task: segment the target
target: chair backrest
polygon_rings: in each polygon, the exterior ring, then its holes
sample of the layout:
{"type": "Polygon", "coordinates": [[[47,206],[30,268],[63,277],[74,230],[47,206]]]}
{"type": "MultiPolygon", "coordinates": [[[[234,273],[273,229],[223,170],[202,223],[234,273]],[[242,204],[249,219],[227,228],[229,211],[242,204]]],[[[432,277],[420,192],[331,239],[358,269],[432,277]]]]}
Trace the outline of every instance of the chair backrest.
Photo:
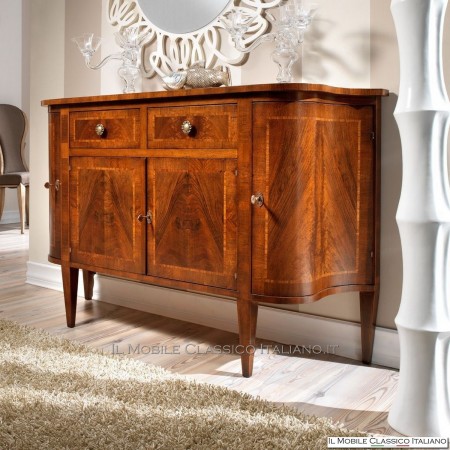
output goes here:
{"type": "Polygon", "coordinates": [[[7,104],[0,104],[0,174],[5,174],[15,172],[23,172],[27,171],[23,159],[22,150],[23,152],[23,141],[26,131],[27,124],[25,116],[21,109],[15,106],[7,104]]]}

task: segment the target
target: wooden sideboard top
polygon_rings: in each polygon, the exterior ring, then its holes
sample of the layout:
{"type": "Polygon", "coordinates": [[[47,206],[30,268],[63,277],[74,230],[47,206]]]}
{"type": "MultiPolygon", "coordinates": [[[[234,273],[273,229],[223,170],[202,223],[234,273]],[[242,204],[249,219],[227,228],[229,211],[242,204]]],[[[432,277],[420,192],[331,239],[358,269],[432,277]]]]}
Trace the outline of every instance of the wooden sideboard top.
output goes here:
{"type": "Polygon", "coordinates": [[[120,94],[93,96],[66,98],[43,100],[41,106],[58,106],[80,104],[88,104],[102,102],[114,102],[145,101],[155,99],[174,99],[198,97],[207,95],[212,96],[231,95],[242,96],[249,95],[251,96],[264,94],[285,93],[296,94],[300,96],[303,94],[318,94],[348,97],[357,96],[373,97],[389,95],[389,91],[384,89],[344,88],[331,86],[320,84],[296,83],[276,83],[272,84],[262,84],[209,88],[185,89],[173,91],[156,91],[127,94],[120,94]]]}

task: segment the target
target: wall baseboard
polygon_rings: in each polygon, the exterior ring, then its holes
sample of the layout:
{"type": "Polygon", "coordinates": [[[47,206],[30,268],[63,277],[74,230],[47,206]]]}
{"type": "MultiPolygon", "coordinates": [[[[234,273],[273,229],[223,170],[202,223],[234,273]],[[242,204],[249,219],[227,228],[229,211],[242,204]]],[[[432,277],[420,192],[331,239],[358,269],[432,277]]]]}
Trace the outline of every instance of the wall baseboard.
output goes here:
{"type": "Polygon", "coordinates": [[[20,216],[18,210],[11,210],[9,211],[3,211],[2,216],[0,222],[0,224],[9,224],[20,223],[20,216]]]}
{"type": "MultiPolygon", "coordinates": [[[[96,275],[94,294],[94,299],[121,306],[236,333],[238,329],[235,300],[190,293],[118,279],[96,275]]],[[[322,350],[353,359],[360,360],[361,356],[360,337],[360,324],[263,306],[259,306],[257,337],[293,346],[305,346],[306,351],[313,352],[322,350]]],[[[377,327],[375,336],[373,364],[399,369],[400,360],[398,331],[377,327]]],[[[62,284],[60,267],[55,265],[27,262],[27,283],[51,289],[62,291],[62,284]]],[[[79,295],[83,296],[82,278],[80,275],[79,295]]]]}

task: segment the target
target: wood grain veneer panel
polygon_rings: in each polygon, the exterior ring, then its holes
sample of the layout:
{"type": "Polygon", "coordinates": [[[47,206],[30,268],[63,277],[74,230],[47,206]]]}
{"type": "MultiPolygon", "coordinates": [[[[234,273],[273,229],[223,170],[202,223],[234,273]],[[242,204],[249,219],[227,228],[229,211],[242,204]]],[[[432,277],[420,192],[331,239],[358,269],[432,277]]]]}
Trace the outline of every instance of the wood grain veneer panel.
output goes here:
{"type": "Polygon", "coordinates": [[[372,108],[327,104],[305,104],[300,102],[255,103],[254,110],[254,165],[253,191],[263,193],[265,200],[263,208],[253,208],[252,269],[252,292],[257,295],[284,297],[302,297],[315,295],[320,291],[336,286],[373,283],[373,267],[371,254],[373,250],[373,169],[374,147],[372,143],[372,108]]]}
{"type": "Polygon", "coordinates": [[[71,148],[106,148],[110,149],[119,148],[138,148],[140,145],[140,109],[112,109],[110,110],[99,110],[79,111],[71,112],[69,121],[70,123],[69,142],[71,148]],[[98,136],[95,131],[96,124],[102,124],[105,129],[103,136],[98,136]]]}
{"type": "Polygon", "coordinates": [[[72,157],[70,163],[70,229],[71,261],[78,263],[136,273],[145,273],[145,225],[137,220],[138,214],[145,214],[145,160],[141,158],[72,157]]]}
{"type": "Polygon", "coordinates": [[[154,158],[149,160],[148,195],[149,210],[153,211],[153,222],[149,230],[148,243],[148,271],[150,275],[231,289],[235,289],[236,283],[235,276],[237,264],[236,173],[236,160],[232,159],[215,160],[195,159],[154,158]]]}
{"type": "Polygon", "coordinates": [[[148,148],[165,148],[169,149],[180,148],[236,148],[237,134],[237,110],[236,105],[214,105],[171,107],[153,107],[148,109],[148,148]],[[181,129],[181,124],[187,120],[192,124],[193,128],[189,135],[184,134],[181,129]]]}

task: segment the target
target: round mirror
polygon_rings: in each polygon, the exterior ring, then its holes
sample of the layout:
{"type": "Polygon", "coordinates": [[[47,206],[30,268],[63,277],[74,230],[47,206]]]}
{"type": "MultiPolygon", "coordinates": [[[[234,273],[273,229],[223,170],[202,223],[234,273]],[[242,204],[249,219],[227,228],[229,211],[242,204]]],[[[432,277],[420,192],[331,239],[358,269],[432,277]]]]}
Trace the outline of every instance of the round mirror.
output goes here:
{"type": "Polygon", "coordinates": [[[248,46],[267,31],[269,24],[264,12],[277,6],[285,0],[108,0],[108,21],[122,31],[127,27],[139,27],[140,37],[148,37],[143,46],[142,66],[145,77],[149,78],[156,74],[164,77],[180,70],[189,68],[195,63],[204,61],[205,68],[213,68],[219,62],[231,65],[241,64],[245,59],[246,54],[237,51],[227,41],[220,18],[239,3],[239,10],[256,17],[246,36],[248,46]]]}
{"type": "Polygon", "coordinates": [[[216,20],[233,0],[138,0],[139,6],[149,22],[159,29],[168,33],[179,34],[186,34],[195,32],[207,26],[216,20]]]}

